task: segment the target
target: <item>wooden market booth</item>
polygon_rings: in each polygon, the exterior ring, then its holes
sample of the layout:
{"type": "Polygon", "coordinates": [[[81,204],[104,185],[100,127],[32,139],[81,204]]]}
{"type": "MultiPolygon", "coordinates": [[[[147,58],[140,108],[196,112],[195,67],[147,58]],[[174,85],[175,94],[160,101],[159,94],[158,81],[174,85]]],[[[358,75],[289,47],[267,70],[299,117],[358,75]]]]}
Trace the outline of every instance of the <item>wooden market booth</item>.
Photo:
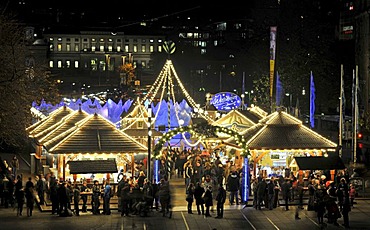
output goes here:
{"type": "MultiPolygon", "coordinates": [[[[42,146],[42,155],[49,159],[45,164],[47,169],[54,172],[60,178],[64,180],[71,177],[75,180],[80,179],[79,176],[70,175],[68,162],[72,161],[95,160],[113,160],[117,162],[119,169],[134,168],[134,158],[136,154],[147,154],[148,148],[125,133],[116,128],[115,124],[97,114],[89,115],[82,111],[78,110],[73,112],[46,128],[40,133],[34,134],[36,142],[42,146]]],[[[105,178],[110,179],[108,173],[105,178]]],[[[89,170],[94,171],[94,169],[89,170]]]]}
{"type": "MultiPolygon", "coordinates": [[[[256,177],[258,165],[263,170],[263,167],[269,168],[270,166],[272,174],[283,174],[282,170],[288,167],[296,155],[298,156],[310,157],[332,155],[336,154],[337,144],[315,132],[304,125],[301,120],[294,117],[283,111],[277,111],[260,120],[259,123],[249,128],[242,133],[247,141],[247,145],[250,152],[250,161],[253,166],[252,174],[256,177]]],[[[227,140],[228,144],[235,144],[235,140],[231,138],[227,140]]],[[[297,168],[299,175],[303,178],[303,171],[297,168]]],[[[266,171],[261,171],[262,175],[266,177],[268,176],[266,171]]],[[[334,172],[330,173],[334,176],[334,172]]]]}

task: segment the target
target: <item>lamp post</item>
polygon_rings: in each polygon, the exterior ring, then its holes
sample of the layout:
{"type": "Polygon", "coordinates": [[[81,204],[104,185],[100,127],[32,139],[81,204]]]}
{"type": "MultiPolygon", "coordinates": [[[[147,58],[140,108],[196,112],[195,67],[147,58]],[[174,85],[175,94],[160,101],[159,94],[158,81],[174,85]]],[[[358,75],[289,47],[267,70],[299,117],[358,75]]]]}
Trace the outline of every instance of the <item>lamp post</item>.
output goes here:
{"type": "Polygon", "coordinates": [[[244,105],[244,100],[245,94],[243,93],[241,94],[242,104],[242,110],[244,110],[245,104],[244,105]]]}
{"type": "Polygon", "coordinates": [[[152,179],[151,174],[152,176],[151,169],[151,153],[152,135],[151,124],[151,120],[152,112],[151,105],[149,102],[148,109],[148,144],[148,151],[147,168],[147,176],[148,180],[152,183],[152,179]]]}

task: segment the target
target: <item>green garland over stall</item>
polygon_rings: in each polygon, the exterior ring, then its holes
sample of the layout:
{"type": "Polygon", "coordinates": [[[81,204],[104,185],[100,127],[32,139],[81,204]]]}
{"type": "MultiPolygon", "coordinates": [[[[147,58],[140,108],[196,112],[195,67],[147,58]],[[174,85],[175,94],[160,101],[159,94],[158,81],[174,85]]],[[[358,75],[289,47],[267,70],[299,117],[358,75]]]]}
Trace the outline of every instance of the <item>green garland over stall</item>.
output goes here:
{"type": "Polygon", "coordinates": [[[238,146],[242,149],[241,156],[245,157],[249,155],[249,150],[244,136],[233,130],[225,127],[216,126],[208,125],[199,125],[197,126],[189,126],[179,127],[171,130],[163,135],[159,140],[155,146],[153,152],[153,157],[157,157],[160,153],[164,144],[170,140],[174,136],[181,133],[189,132],[192,136],[204,139],[210,137],[218,137],[218,133],[223,133],[228,135],[234,138],[238,146]]]}

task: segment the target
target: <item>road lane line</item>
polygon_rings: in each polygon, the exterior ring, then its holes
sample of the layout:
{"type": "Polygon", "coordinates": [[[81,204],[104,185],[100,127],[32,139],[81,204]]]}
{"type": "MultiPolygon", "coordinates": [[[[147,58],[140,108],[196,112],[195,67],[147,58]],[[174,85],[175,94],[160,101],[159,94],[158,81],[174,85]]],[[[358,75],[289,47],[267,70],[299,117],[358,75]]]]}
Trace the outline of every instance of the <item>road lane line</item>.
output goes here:
{"type": "Polygon", "coordinates": [[[275,227],[275,229],[279,230],[278,226],[274,224],[272,220],[268,217],[267,216],[266,214],[265,216],[270,223],[275,227]]]}
{"type": "Polygon", "coordinates": [[[244,218],[250,225],[254,230],[257,230],[255,227],[249,220],[242,211],[243,210],[239,210],[243,216],[244,218]]]}
{"type": "Polygon", "coordinates": [[[182,217],[185,224],[187,230],[191,230],[190,229],[187,222],[185,217],[182,211],[181,213],[182,217]]]}
{"type": "Polygon", "coordinates": [[[307,213],[303,213],[309,220],[317,226],[320,227],[320,225],[310,217],[307,215],[305,214],[307,213]]]}

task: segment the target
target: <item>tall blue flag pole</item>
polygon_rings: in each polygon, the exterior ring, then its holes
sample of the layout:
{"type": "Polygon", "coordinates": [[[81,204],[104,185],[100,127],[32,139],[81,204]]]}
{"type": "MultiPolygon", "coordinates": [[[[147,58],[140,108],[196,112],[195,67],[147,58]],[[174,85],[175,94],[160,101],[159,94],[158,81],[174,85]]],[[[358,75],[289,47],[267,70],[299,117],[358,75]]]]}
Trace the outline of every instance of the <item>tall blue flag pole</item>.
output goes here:
{"type": "Polygon", "coordinates": [[[314,128],[315,124],[314,113],[315,115],[315,88],[313,76],[312,72],[311,70],[310,83],[310,128],[314,128]]]}
{"type": "Polygon", "coordinates": [[[276,105],[277,107],[281,106],[281,100],[283,89],[282,83],[280,79],[280,77],[277,71],[276,84],[276,105]]]}

